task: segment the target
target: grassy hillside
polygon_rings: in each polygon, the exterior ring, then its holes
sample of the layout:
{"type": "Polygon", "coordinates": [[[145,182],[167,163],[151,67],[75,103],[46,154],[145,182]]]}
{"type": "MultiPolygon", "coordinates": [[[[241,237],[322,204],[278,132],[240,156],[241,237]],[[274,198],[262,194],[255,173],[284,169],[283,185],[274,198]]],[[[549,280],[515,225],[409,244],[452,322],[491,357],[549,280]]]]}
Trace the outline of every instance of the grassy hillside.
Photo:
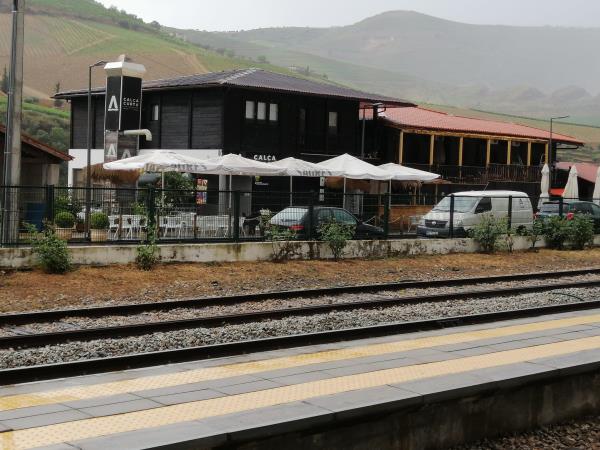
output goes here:
{"type": "Polygon", "coordinates": [[[394,11],[372,17],[353,25],[323,29],[309,28],[272,28],[226,33],[209,33],[190,30],[178,31],[190,41],[215,48],[231,49],[238,54],[252,56],[263,55],[276,64],[315,68],[316,72],[323,73],[357,87],[422,102],[457,105],[461,107],[499,111],[503,113],[543,118],[570,113],[574,122],[595,125],[600,125],[600,80],[596,75],[600,70],[600,59],[589,58],[600,39],[600,28],[582,29],[551,27],[527,27],[481,26],[457,23],[407,11],[394,11]]]}
{"type": "MultiPolygon", "coordinates": [[[[32,8],[47,4],[55,8],[50,12],[40,12],[26,15],[25,60],[25,96],[43,99],[53,94],[58,82],[62,90],[87,86],[87,65],[101,59],[112,60],[125,53],[134,60],[145,65],[148,70],[146,79],[154,79],[239,68],[258,67],[280,72],[289,73],[286,69],[240,57],[228,57],[169,36],[165,33],[145,30],[141,25],[136,29],[131,25],[119,24],[125,16],[88,0],[36,0],[31,2],[32,8]],[[59,15],[59,10],[78,4],[78,8],[69,9],[66,16],[59,15]],[[94,14],[100,14],[104,11],[108,16],[102,20],[91,20],[94,14]],[[110,14],[117,14],[112,20],[110,14]]],[[[3,12],[0,16],[0,72],[8,63],[10,43],[11,16],[3,12]]],[[[96,70],[94,84],[101,84],[104,76],[101,70],[96,70]]],[[[129,18],[134,23],[136,19],[129,18]]]]}

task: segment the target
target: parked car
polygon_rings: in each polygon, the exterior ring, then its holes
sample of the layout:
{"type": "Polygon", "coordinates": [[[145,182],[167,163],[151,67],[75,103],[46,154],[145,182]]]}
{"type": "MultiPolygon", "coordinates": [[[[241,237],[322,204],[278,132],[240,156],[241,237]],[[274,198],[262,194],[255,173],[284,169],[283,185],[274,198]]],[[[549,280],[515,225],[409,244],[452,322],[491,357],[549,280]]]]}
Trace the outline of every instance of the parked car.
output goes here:
{"type": "MultiPolygon", "coordinates": [[[[572,219],[575,215],[584,214],[589,215],[594,222],[596,232],[600,234],[600,207],[594,203],[585,201],[579,201],[565,200],[563,203],[563,215],[568,219],[572,219]]],[[[537,218],[542,219],[560,215],[560,201],[550,201],[543,203],[537,215],[537,218]]]]}
{"type": "MultiPolygon", "coordinates": [[[[497,218],[508,217],[509,209],[509,197],[512,197],[512,215],[511,228],[516,229],[531,229],[533,222],[533,209],[529,197],[524,192],[506,191],[468,191],[454,194],[454,237],[466,237],[470,229],[480,223],[482,218],[486,214],[490,214],[497,218]]],[[[447,196],[438,203],[420,222],[417,228],[417,233],[419,237],[440,238],[449,236],[450,225],[451,196],[447,196]]]]}
{"type": "MultiPolygon", "coordinates": [[[[348,211],[342,208],[330,207],[313,207],[312,236],[318,237],[318,230],[321,225],[332,220],[355,227],[354,239],[362,239],[381,238],[385,235],[383,229],[360,221],[348,211]]],[[[308,236],[309,218],[309,207],[288,207],[278,213],[270,219],[270,224],[278,227],[287,228],[296,232],[299,238],[305,238],[308,236]]]]}

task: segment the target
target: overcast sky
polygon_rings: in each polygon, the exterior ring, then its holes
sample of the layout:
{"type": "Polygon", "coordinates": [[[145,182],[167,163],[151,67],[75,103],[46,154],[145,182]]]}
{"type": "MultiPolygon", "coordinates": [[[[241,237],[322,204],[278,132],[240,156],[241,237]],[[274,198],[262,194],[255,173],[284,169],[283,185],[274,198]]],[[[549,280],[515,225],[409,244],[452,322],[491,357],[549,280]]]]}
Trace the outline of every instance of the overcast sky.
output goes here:
{"type": "Polygon", "coordinates": [[[107,6],[115,5],[148,21],[156,20],[167,26],[208,30],[234,30],[283,26],[315,26],[320,27],[350,24],[381,12],[392,10],[413,10],[444,18],[463,22],[487,24],[575,26],[600,27],[600,1],[594,0],[319,0],[106,0],[99,0],[107,6]]]}

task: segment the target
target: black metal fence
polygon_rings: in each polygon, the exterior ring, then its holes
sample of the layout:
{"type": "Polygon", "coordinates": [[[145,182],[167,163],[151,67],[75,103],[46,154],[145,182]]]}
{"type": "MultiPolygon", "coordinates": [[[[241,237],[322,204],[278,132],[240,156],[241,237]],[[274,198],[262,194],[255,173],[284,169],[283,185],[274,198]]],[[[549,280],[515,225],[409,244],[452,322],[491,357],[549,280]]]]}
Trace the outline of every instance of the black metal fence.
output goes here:
{"type": "MultiPolygon", "coordinates": [[[[158,242],[235,242],[273,239],[277,229],[299,239],[319,239],[319,226],[333,220],[353,226],[356,238],[381,239],[411,237],[456,237],[465,235],[464,216],[491,211],[491,202],[478,196],[452,196],[390,194],[255,192],[117,188],[74,188],[49,186],[41,187],[0,187],[2,202],[9,197],[19,210],[7,211],[2,207],[2,242],[4,246],[27,245],[32,227],[39,231],[48,226],[53,226],[58,235],[75,245],[89,243],[119,244],[145,242],[153,233],[158,242]]],[[[595,203],[577,203],[563,199],[549,200],[514,198],[510,196],[495,201],[494,211],[501,211],[512,225],[531,224],[533,217],[542,208],[541,214],[563,216],[579,212],[590,214],[596,219],[600,232],[600,199],[595,203]]]]}

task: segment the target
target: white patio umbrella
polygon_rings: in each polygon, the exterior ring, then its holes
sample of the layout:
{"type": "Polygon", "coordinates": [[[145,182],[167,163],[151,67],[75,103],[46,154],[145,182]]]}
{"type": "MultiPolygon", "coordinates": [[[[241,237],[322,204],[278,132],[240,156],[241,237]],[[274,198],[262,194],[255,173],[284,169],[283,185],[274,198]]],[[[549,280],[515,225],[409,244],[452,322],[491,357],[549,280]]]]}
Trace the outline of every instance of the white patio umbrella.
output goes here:
{"type": "Polygon", "coordinates": [[[593,196],[593,201],[598,205],[600,205],[600,168],[599,166],[597,173],[597,174],[593,196]]]}
{"type": "Polygon", "coordinates": [[[389,181],[415,181],[426,182],[435,180],[440,178],[441,176],[437,174],[416,169],[393,163],[390,163],[377,166],[392,175],[392,179],[389,181]]]}
{"type": "Polygon", "coordinates": [[[286,172],[284,173],[290,177],[290,205],[293,205],[293,177],[323,177],[336,176],[336,172],[332,170],[323,168],[320,165],[291,157],[282,160],[268,163],[286,172]]]}
{"type": "Polygon", "coordinates": [[[266,163],[243,157],[237,154],[227,154],[222,156],[208,159],[204,162],[207,167],[204,171],[200,171],[199,173],[218,175],[241,176],[276,176],[285,175],[285,172],[281,169],[266,163]]]}
{"type": "Polygon", "coordinates": [[[563,194],[563,198],[568,199],[579,199],[578,173],[577,168],[573,165],[570,170],[567,183],[563,194]]]}
{"type": "Polygon", "coordinates": [[[393,178],[391,174],[384,170],[348,154],[344,154],[322,162],[317,164],[323,168],[334,171],[344,178],[344,199],[343,203],[345,207],[346,180],[349,178],[352,179],[364,180],[387,181],[393,178]]]}
{"type": "Polygon", "coordinates": [[[540,209],[545,201],[549,200],[550,182],[550,169],[548,165],[549,164],[545,164],[542,170],[541,188],[541,192],[538,206],[540,209]]]}
{"type": "Polygon", "coordinates": [[[104,170],[131,171],[141,170],[147,172],[161,173],[162,181],[162,187],[164,190],[164,172],[199,173],[208,168],[206,161],[190,156],[168,150],[157,150],[133,157],[119,160],[103,164],[104,170]]]}

